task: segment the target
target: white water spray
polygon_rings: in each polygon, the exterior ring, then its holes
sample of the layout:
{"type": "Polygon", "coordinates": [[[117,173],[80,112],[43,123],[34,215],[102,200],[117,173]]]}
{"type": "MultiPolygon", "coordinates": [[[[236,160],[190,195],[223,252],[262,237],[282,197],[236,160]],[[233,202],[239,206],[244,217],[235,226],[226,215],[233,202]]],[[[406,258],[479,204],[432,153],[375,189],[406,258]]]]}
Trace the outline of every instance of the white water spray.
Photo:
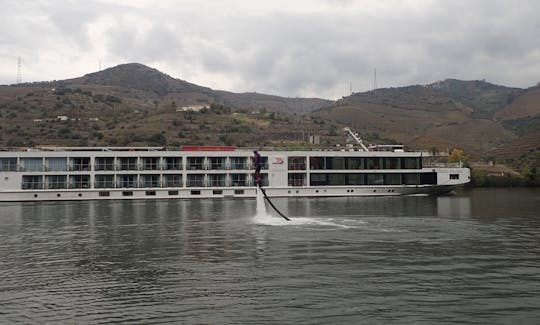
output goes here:
{"type": "Polygon", "coordinates": [[[264,197],[262,192],[259,188],[257,191],[256,202],[256,208],[257,212],[256,216],[261,216],[263,217],[268,215],[266,208],[265,202],[264,201],[264,197]]]}
{"type": "Polygon", "coordinates": [[[253,222],[257,224],[268,225],[273,225],[277,226],[280,225],[284,225],[288,223],[288,221],[276,216],[269,214],[266,207],[265,199],[261,189],[257,189],[256,202],[256,214],[253,219],[253,222]]]}

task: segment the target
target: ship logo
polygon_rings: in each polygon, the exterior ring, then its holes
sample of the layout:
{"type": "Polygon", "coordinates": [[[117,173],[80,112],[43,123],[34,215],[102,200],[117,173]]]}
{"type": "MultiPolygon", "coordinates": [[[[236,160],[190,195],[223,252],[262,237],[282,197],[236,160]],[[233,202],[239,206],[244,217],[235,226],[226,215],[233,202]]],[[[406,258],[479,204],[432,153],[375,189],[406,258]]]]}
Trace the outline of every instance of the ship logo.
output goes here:
{"type": "Polygon", "coordinates": [[[273,164],[283,164],[284,162],[283,158],[281,157],[275,157],[272,163],[273,164]]]}

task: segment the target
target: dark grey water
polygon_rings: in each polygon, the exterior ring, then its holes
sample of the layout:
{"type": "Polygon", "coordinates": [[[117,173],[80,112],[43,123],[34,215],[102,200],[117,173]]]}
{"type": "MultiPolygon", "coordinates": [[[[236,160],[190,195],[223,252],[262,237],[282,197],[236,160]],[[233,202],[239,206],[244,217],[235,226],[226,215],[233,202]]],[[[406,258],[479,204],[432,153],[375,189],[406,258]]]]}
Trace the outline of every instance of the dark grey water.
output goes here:
{"type": "Polygon", "coordinates": [[[275,204],[294,219],[289,224],[278,217],[256,216],[256,200],[128,201],[21,203],[0,203],[0,320],[4,323],[108,323],[263,324],[453,323],[464,324],[537,324],[540,318],[540,190],[527,189],[461,191],[455,196],[433,197],[289,199],[275,199],[275,204]]]}

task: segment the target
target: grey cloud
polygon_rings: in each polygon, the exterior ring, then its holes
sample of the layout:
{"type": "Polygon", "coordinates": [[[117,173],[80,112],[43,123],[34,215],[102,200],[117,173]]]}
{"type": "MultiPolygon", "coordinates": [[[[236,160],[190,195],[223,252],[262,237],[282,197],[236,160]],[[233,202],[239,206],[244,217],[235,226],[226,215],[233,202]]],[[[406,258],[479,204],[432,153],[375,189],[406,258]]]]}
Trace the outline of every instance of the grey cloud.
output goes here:
{"type": "Polygon", "coordinates": [[[503,1],[374,2],[345,0],[337,1],[320,0],[310,2],[291,11],[279,7],[257,10],[257,4],[245,1],[245,6],[232,8],[231,4],[239,6],[240,2],[225,3],[187,2],[182,6],[159,2],[157,7],[143,6],[113,5],[95,1],[65,5],[49,2],[33,5],[8,2],[10,9],[30,22],[27,27],[16,28],[12,34],[4,31],[16,22],[12,17],[1,23],[0,39],[4,45],[0,51],[0,56],[5,59],[10,52],[31,53],[29,48],[34,44],[44,49],[69,44],[83,52],[96,49],[87,27],[105,16],[113,20],[100,42],[105,45],[107,62],[138,62],[157,67],[169,67],[164,72],[183,79],[193,78],[202,85],[236,92],[253,91],[289,96],[314,96],[336,98],[347,94],[350,81],[356,91],[369,90],[373,83],[373,69],[377,67],[379,87],[429,83],[443,78],[482,79],[506,85],[525,87],[536,84],[540,70],[540,46],[536,40],[540,30],[540,3],[531,0],[514,3],[503,1]],[[32,34],[32,30],[47,31],[43,38],[32,34]]]}

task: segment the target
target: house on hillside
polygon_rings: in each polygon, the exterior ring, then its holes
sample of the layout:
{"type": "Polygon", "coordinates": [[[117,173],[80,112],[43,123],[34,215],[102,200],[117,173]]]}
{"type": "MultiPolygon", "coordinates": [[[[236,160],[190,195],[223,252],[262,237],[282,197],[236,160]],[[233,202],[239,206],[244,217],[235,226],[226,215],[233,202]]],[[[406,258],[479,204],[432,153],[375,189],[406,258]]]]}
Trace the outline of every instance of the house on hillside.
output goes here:
{"type": "Polygon", "coordinates": [[[196,112],[209,107],[207,106],[209,105],[192,105],[188,106],[176,107],[176,112],[190,111],[194,111],[196,112]]]}

